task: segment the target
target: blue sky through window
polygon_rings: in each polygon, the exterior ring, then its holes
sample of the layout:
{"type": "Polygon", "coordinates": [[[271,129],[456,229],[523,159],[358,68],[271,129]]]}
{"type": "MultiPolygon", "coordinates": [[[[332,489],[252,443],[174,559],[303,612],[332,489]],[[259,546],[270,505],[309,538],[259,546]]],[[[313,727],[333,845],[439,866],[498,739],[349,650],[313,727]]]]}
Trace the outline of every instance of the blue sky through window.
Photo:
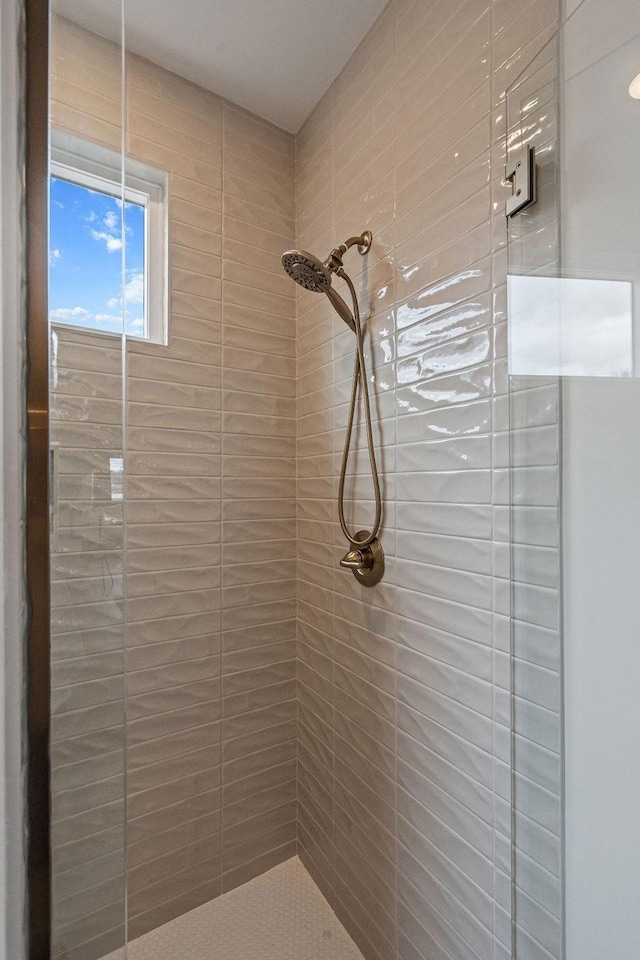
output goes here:
{"type": "MultiPolygon", "coordinates": [[[[50,321],[75,325],[90,329],[121,333],[123,321],[122,244],[122,204],[117,198],[59,178],[50,177],[49,306],[50,321]]],[[[124,312],[126,333],[144,337],[144,275],[145,211],[143,206],[126,201],[124,214],[125,254],[124,312]]]]}

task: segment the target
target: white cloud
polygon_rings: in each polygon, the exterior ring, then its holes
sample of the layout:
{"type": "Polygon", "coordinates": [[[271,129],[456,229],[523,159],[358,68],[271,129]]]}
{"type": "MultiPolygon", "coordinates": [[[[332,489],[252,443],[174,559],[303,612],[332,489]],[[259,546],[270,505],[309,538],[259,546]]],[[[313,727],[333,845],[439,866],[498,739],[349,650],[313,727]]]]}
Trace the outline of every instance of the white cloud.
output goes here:
{"type": "Polygon", "coordinates": [[[49,262],[52,267],[63,257],[61,251],[57,248],[50,250],[49,257],[49,262]]]}
{"type": "Polygon", "coordinates": [[[117,332],[122,329],[122,316],[105,313],[94,313],[87,309],[77,306],[70,308],[57,308],[50,311],[50,321],[93,329],[102,329],[117,332]]]}
{"type": "Polygon", "coordinates": [[[115,252],[122,249],[122,240],[119,238],[105,231],[101,231],[91,230],[91,235],[95,241],[99,241],[103,240],[106,244],[106,248],[108,252],[115,252]]]}
{"type": "Polygon", "coordinates": [[[114,211],[108,211],[104,218],[104,225],[106,229],[112,233],[116,232],[120,226],[120,219],[114,211]]]}
{"type": "MultiPolygon", "coordinates": [[[[124,298],[128,309],[130,305],[144,303],[144,275],[141,271],[140,273],[131,273],[130,278],[125,285],[124,290],[124,298]]],[[[106,304],[107,308],[111,310],[122,308],[122,297],[111,297],[106,304]]]]}
{"type": "Polygon", "coordinates": [[[125,302],[128,304],[144,302],[144,273],[135,273],[125,285],[125,302]]]}
{"type": "Polygon", "coordinates": [[[111,329],[122,324],[122,316],[100,313],[95,315],[95,323],[99,326],[107,326],[111,329]]]}
{"type": "MultiPolygon", "coordinates": [[[[111,210],[106,212],[100,223],[101,229],[91,229],[90,233],[93,239],[97,241],[104,241],[108,252],[111,253],[116,252],[122,249],[123,243],[121,236],[121,219],[115,211],[111,210]]],[[[98,221],[97,215],[93,211],[85,219],[90,223],[94,223],[98,221]]]]}
{"type": "Polygon", "coordinates": [[[142,318],[138,318],[128,323],[128,327],[130,331],[138,335],[142,335],[144,331],[144,321],[142,318]]]}
{"type": "MultiPolygon", "coordinates": [[[[129,279],[124,286],[124,299],[128,309],[134,303],[144,303],[144,273],[129,273],[129,279]]],[[[107,310],[118,310],[122,309],[122,297],[112,297],[107,302],[107,310]]]]}
{"type": "Polygon", "coordinates": [[[92,316],[90,312],[84,308],[78,306],[71,308],[58,308],[50,311],[50,320],[63,323],[85,323],[87,318],[92,316]]]}

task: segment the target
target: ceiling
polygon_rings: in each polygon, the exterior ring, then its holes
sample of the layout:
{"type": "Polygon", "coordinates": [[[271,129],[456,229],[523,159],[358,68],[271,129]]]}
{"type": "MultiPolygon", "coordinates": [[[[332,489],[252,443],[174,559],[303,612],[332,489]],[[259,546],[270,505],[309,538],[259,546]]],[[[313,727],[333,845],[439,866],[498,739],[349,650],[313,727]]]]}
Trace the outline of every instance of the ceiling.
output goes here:
{"type": "MultiPolygon", "coordinates": [[[[124,0],[126,48],[252,111],[295,134],[381,12],[388,0],[173,0],[124,0]]],[[[120,0],[51,0],[54,11],[99,34],[116,39],[120,36],[120,0]]]]}

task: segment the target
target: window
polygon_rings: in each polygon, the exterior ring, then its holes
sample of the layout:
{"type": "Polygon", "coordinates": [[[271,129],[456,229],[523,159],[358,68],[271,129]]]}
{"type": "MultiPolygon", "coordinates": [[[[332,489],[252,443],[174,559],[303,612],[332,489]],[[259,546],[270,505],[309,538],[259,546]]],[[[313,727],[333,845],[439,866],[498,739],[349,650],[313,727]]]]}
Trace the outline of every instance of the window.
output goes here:
{"type": "Polygon", "coordinates": [[[159,343],[167,343],[166,196],[166,173],[125,157],[124,203],[122,197],[122,160],[118,153],[58,132],[52,132],[50,173],[49,322],[112,334],[122,334],[123,326],[127,336],[159,343]]]}

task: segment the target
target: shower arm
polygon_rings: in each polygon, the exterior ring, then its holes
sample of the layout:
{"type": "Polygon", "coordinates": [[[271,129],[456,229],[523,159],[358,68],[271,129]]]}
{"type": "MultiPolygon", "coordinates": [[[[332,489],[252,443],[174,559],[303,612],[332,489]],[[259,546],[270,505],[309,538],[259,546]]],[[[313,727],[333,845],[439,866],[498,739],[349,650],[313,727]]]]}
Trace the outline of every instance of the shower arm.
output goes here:
{"type": "MultiPolygon", "coordinates": [[[[356,553],[372,544],[380,530],[382,513],[381,494],[374,447],[369,396],[363,346],[363,337],[357,297],[353,282],[341,265],[334,271],[348,284],[353,302],[353,313],[356,337],[356,353],[348,419],[339,481],[338,500],[339,520],[344,535],[353,547],[342,565],[356,567],[359,563],[356,553]],[[349,530],[344,513],[344,488],[358,392],[359,384],[364,401],[368,451],[375,501],[375,517],[371,532],[361,541],[349,530]]],[[[352,238],[353,242],[361,242],[363,238],[352,238]]]]}
{"type": "Polygon", "coordinates": [[[352,236],[337,247],[333,248],[325,262],[327,267],[340,276],[339,272],[343,265],[343,257],[346,252],[354,246],[358,246],[358,252],[363,256],[369,251],[372,241],[372,235],[370,231],[366,231],[358,236],[352,236]]]}

